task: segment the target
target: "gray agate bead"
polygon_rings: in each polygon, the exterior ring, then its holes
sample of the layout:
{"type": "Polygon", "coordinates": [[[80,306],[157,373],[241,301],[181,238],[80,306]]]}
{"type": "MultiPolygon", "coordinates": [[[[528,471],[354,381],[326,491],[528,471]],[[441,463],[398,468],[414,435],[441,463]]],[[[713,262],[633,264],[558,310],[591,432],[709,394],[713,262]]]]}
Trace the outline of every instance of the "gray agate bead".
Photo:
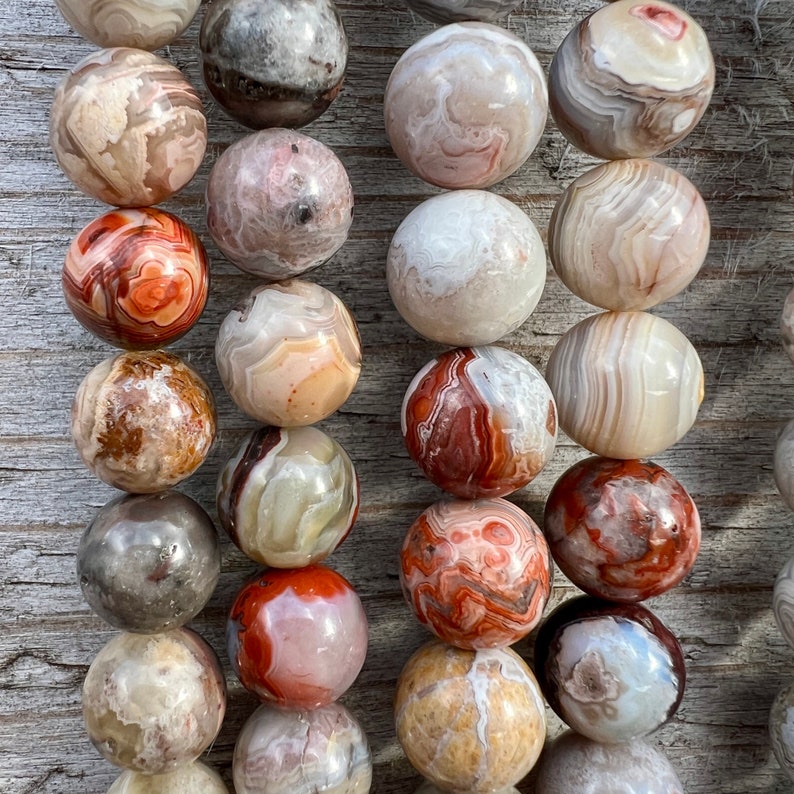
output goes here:
{"type": "Polygon", "coordinates": [[[213,97],[234,119],[251,128],[304,126],[322,114],[340,92],[348,58],[348,43],[340,15],[332,0],[216,0],[207,6],[199,37],[205,83],[213,97]]]}
{"type": "Polygon", "coordinates": [[[174,491],[147,495],[126,495],[113,500],[101,509],[84,533],[77,554],[77,571],[83,594],[90,607],[102,618],[116,628],[137,633],[157,633],[182,626],[200,612],[214,591],[220,571],[221,555],[215,527],[206,512],[189,497],[174,491]]]}

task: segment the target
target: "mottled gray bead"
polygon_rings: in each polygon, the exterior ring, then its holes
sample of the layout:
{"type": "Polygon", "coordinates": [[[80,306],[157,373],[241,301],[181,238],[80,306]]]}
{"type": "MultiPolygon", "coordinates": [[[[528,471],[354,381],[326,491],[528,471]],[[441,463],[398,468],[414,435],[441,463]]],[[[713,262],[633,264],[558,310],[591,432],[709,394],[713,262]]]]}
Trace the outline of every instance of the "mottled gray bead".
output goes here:
{"type": "Polygon", "coordinates": [[[127,495],[114,499],[101,509],[84,533],[77,554],[77,571],[83,594],[90,607],[101,617],[116,628],[137,633],[155,633],[177,628],[193,618],[204,606],[214,591],[220,571],[220,550],[215,527],[206,512],[189,497],[174,491],[155,494],[127,495]]]}
{"type": "Polygon", "coordinates": [[[254,129],[270,127],[297,127],[308,123],[322,114],[341,90],[348,57],[348,43],[339,13],[331,0],[215,0],[207,6],[199,38],[205,83],[215,100],[236,120],[254,129]]]}

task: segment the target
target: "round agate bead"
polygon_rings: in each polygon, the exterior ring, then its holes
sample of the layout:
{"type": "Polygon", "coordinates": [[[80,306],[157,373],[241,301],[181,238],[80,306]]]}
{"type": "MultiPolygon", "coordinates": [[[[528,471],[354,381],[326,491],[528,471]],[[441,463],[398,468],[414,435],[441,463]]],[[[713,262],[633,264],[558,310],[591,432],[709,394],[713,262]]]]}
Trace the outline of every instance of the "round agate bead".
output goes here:
{"type": "Polygon", "coordinates": [[[319,266],[329,259],[346,241],[353,217],[353,193],[346,170],[333,151],[320,142],[293,130],[273,129],[252,134],[231,145],[216,161],[209,176],[206,193],[207,225],[212,238],[226,257],[240,269],[266,280],[277,280],[294,277],[319,266]]]}
{"type": "Polygon", "coordinates": [[[631,603],[657,596],[678,584],[692,568],[700,548],[701,524],[695,504],[683,486],[665,469],[649,461],[621,460],[592,457],[576,464],[563,474],[552,489],[545,507],[544,530],[555,561],[570,581],[589,594],[611,601],[631,603]]]}
{"type": "Polygon", "coordinates": [[[671,718],[678,708],[684,693],[685,669],[682,650],[675,636],[652,612],[636,604],[614,604],[585,596],[568,601],[554,611],[538,632],[535,648],[535,667],[543,693],[552,709],[576,732],[597,742],[624,742],[650,734],[671,718]]]}
{"type": "Polygon", "coordinates": [[[779,630],[784,638],[793,649],[794,647],[794,555],[786,563],[780,571],[776,579],[773,590],[773,612],[779,630]]]}
{"type": "Polygon", "coordinates": [[[82,696],[83,714],[88,735],[101,754],[113,764],[150,775],[157,775],[173,771],[198,757],[214,741],[224,717],[226,702],[225,681],[222,668],[212,648],[194,632],[183,627],[163,634],[144,635],[127,633],[116,636],[106,644],[93,661],[85,678],[82,696]]]}
{"type": "Polygon", "coordinates": [[[541,237],[529,217],[515,204],[493,193],[476,190],[460,190],[434,196],[417,207],[403,220],[392,239],[387,260],[387,283],[392,300],[404,320],[426,338],[449,345],[480,345],[494,342],[519,327],[534,310],[541,296],[546,281],[546,255],[541,237]]]}
{"type": "Polygon", "coordinates": [[[783,500],[790,509],[794,510],[794,420],[790,420],[784,427],[778,436],[775,447],[773,461],[773,472],[776,485],[783,500]]]}
{"type": "Polygon", "coordinates": [[[597,455],[622,459],[645,458],[660,453],[681,439],[692,426],[703,398],[704,376],[701,362],[692,344],[675,326],[663,319],[643,312],[606,312],[586,318],[563,335],[555,347],[547,364],[546,377],[557,402],[560,426],[574,441],[597,455]]]}
{"type": "Polygon", "coordinates": [[[72,433],[79,454],[86,465],[99,479],[117,488],[134,493],[150,493],[165,490],[191,475],[204,461],[214,439],[216,424],[214,402],[210,390],[198,374],[176,356],[162,351],[147,352],[125,352],[105,360],[91,370],[79,386],[72,409],[72,433]]]}
{"type": "Polygon", "coordinates": [[[790,359],[794,362],[794,289],[791,289],[786,296],[780,319],[780,331],[784,350],[790,359]]]}
{"type": "Polygon", "coordinates": [[[707,37],[696,21],[679,7],[659,0],[619,0],[600,8],[577,25],[565,39],[555,54],[549,73],[550,109],[559,129],[570,142],[588,154],[607,160],[654,156],[669,149],[686,137],[701,119],[711,99],[715,78],[715,66],[707,37]]]}
{"type": "Polygon", "coordinates": [[[407,389],[402,406],[401,426],[408,453],[430,481],[445,491],[464,499],[504,496],[526,485],[541,471],[554,452],[557,432],[557,411],[551,391],[539,372],[523,357],[498,346],[453,349],[432,360],[419,371],[407,389]]]}
{"type": "Polygon", "coordinates": [[[82,536],[77,553],[77,572],[83,595],[93,611],[116,628],[132,632],[157,633],[181,626],[197,615],[212,596],[220,574],[221,556],[215,527],[206,512],[189,497],[174,491],[164,493],[121,496],[106,504],[97,514],[82,536]]]}
{"type": "Polygon", "coordinates": [[[372,761],[367,739],[359,723],[343,705],[332,703],[309,711],[278,708],[262,705],[248,719],[241,730],[235,746],[233,766],[235,794],[313,794],[323,792],[331,794],[369,794],[372,780],[372,761]]]}
{"type": "Polygon", "coordinates": [[[62,282],[66,304],[80,323],[92,333],[112,345],[128,349],[151,349],[168,345],[188,332],[199,319],[207,301],[209,286],[209,265],[202,243],[189,226],[173,215],[151,208],[131,208],[112,211],[89,223],[73,240],[67,253],[62,273],[62,282]]]}
{"type": "Polygon", "coordinates": [[[393,150],[406,167],[429,183],[447,188],[484,188],[501,181],[519,168],[537,147],[547,119],[548,98],[544,73],[533,52],[521,39],[504,29],[480,22],[464,22],[441,27],[416,43],[403,53],[391,73],[384,96],[385,127],[393,150]]]}
{"type": "Polygon", "coordinates": [[[216,364],[223,384],[232,399],[248,415],[267,425],[290,427],[310,425],[330,416],[348,399],[356,384],[361,370],[361,344],[355,321],[344,303],[330,291],[312,282],[293,280],[257,287],[221,322],[215,349],[216,364]]]}
{"type": "Polygon", "coordinates": [[[707,208],[699,192],[688,179],[673,169],[652,160],[630,159],[606,163],[589,171],[571,183],[558,201],[552,214],[548,236],[550,257],[555,270],[565,285],[577,296],[598,307],[614,310],[637,310],[646,309],[671,298],[685,288],[697,274],[707,254],[710,238],[710,222],[707,208]]]}
{"type": "Polygon", "coordinates": [[[114,47],[119,46],[137,48],[145,50],[154,50],[168,44],[180,36],[189,26],[199,8],[201,0],[170,0],[166,2],[159,0],[56,0],[56,4],[67,22],[83,37],[102,47],[114,47]]]}
{"type": "Polygon", "coordinates": [[[299,4],[289,0],[214,0],[208,7],[202,23],[199,39],[204,80],[215,101],[234,119],[251,128],[302,126],[319,117],[330,105],[341,90],[348,58],[348,43],[340,15],[332,0],[303,0],[299,4]]]}
{"type": "Polygon", "coordinates": [[[220,522],[236,545],[249,557],[264,565],[281,568],[296,568],[322,561],[345,539],[357,517],[360,500],[359,483],[353,463],[341,445],[317,428],[307,427],[289,429],[266,427],[255,431],[246,437],[222,470],[218,480],[217,505],[220,522]]]}
{"type": "Polygon", "coordinates": [[[310,709],[334,702],[351,686],[361,669],[366,655],[368,639],[367,620],[359,598],[347,580],[332,570],[319,565],[291,570],[270,569],[254,576],[240,590],[231,609],[227,625],[227,650],[234,670],[243,686],[265,701],[289,708],[310,709]]]}
{"type": "Polygon", "coordinates": [[[769,715],[769,736],[772,749],[780,767],[789,779],[794,781],[794,682],[780,690],[774,700],[769,715]]]}
{"type": "Polygon", "coordinates": [[[488,794],[514,785],[530,771],[540,755],[546,736],[545,707],[535,677],[522,659],[509,648],[467,651],[434,641],[419,649],[407,662],[398,679],[394,705],[397,737],[408,759],[418,772],[444,791],[464,791],[470,794],[488,794]]]}
{"type": "Polygon", "coordinates": [[[122,47],[101,50],[86,57],[73,67],[57,88],[50,116],[50,144],[60,167],[77,188],[96,199],[121,207],[141,207],[160,203],[184,187],[192,178],[203,160],[207,142],[207,125],[198,95],[179,70],[166,60],[143,50],[122,47]]]}
{"type": "Polygon", "coordinates": [[[148,775],[128,770],[122,773],[111,786],[106,794],[229,794],[228,789],[216,771],[197,761],[178,767],[172,772],[161,775],[148,775]]]}
{"type": "Polygon", "coordinates": [[[595,742],[573,732],[566,732],[547,746],[539,764],[535,790],[544,794],[656,794],[684,794],[684,789],[671,763],[661,752],[640,739],[624,742],[607,744],[595,742]]]}
{"type": "Polygon", "coordinates": [[[466,649],[501,647],[513,644],[526,635],[539,623],[550,594],[551,578],[549,549],[541,531],[523,510],[503,499],[484,500],[441,500],[425,510],[408,531],[402,547],[400,577],[403,592],[419,621],[445,642],[466,649]]]}

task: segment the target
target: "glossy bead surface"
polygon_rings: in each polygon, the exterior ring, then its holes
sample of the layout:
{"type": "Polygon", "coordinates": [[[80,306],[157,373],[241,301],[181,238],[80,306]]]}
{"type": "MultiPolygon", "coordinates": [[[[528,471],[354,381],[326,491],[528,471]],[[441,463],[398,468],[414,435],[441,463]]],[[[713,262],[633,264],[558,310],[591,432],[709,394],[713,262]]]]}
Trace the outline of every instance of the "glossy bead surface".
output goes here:
{"type": "Polygon", "coordinates": [[[576,442],[597,455],[622,459],[643,458],[658,454],[680,440],[692,426],[703,398],[704,376],[701,362],[692,344],[675,326],[663,319],[643,312],[606,312],[586,318],[563,335],[555,347],[547,364],[546,377],[557,402],[560,427],[576,442]]]}
{"type": "Polygon", "coordinates": [[[465,21],[497,22],[507,16],[520,4],[520,0],[405,0],[410,9],[428,20],[441,24],[465,21]]]}
{"type": "Polygon", "coordinates": [[[131,48],[110,48],[93,53],[75,65],[57,87],[50,117],[50,144],[60,166],[68,178],[83,192],[106,203],[122,207],[150,206],[165,200],[182,188],[191,180],[203,160],[207,141],[207,127],[199,96],[178,69],[166,60],[145,51],[131,48]]]}
{"type": "Polygon", "coordinates": [[[780,319],[780,330],[783,347],[789,358],[794,362],[794,289],[791,289],[786,296],[780,319]]]}
{"type": "Polygon", "coordinates": [[[510,649],[465,651],[434,641],[419,649],[407,662],[398,679],[394,705],[397,737],[412,765],[427,779],[445,791],[465,791],[471,794],[487,794],[514,785],[531,770],[542,750],[546,733],[544,703],[534,676],[523,660],[510,649]]]}
{"type": "Polygon", "coordinates": [[[780,767],[789,779],[794,781],[794,684],[789,684],[780,690],[774,700],[769,715],[769,736],[772,749],[780,767]]]}
{"type": "Polygon", "coordinates": [[[431,482],[455,496],[466,498],[504,496],[524,486],[538,474],[552,456],[556,445],[557,413],[550,389],[538,371],[523,357],[499,347],[486,346],[449,351],[432,360],[419,371],[407,389],[402,407],[401,427],[408,453],[431,482]]]}
{"type": "Polygon", "coordinates": [[[403,220],[392,239],[387,260],[387,282],[392,300],[404,320],[425,338],[451,345],[480,345],[494,342],[519,327],[537,306],[546,280],[546,255],[541,237],[529,217],[515,204],[495,194],[477,190],[460,190],[434,196],[418,206],[403,220]]]}
{"type": "Polygon", "coordinates": [[[565,472],[552,489],[545,507],[544,529],[553,557],[565,575],[576,585],[590,595],[617,602],[637,602],[659,595],[678,584],[692,568],[700,548],[701,524],[696,506],[682,485],[665,469],[649,461],[619,460],[594,457],[579,462],[565,472]]]}
{"type": "Polygon", "coordinates": [[[254,576],[240,590],[232,607],[227,625],[227,650],[234,670],[243,685],[264,701],[290,708],[309,709],[328,704],[337,699],[352,685],[364,662],[368,639],[366,616],[358,596],[345,578],[324,566],[310,566],[293,570],[268,570],[254,576]]]}
{"type": "Polygon", "coordinates": [[[249,718],[241,730],[235,746],[233,767],[235,794],[369,794],[372,780],[372,761],[366,736],[356,719],[341,704],[333,703],[310,711],[283,709],[262,705],[249,718]]]}
{"type": "Polygon", "coordinates": [[[550,110],[563,135],[577,147],[591,155],[608,160],[636,157],[652,157],[669,149],[688,135],[704,114],[714,89],[715,67],[707,36],[697,22],[679,7],[659,0],[619,0],[599,9],[584,20],[566,37],[553,59],[549,75],[550,110]]]}
{"type": "Polygon", "coordinates": [[[129,770],[122,773],[111,786],[106,794],[229,794],[229,791],[216,771],[197,761],[179,767],[173,772],[162,775],[147,775],[129,770]]]}
{"type": "Polygon", "coordinates": [[[222,470],[218,480],[217,501],[219,520],[234,542],[247,556],[267,566],[283,568],[297,568],[321,561],[331,553],[347,536],[357,517],[360,499],[358,478],[353,463],[343,448],[329,436],[313,427],[287,429],[267,427],[255,431],[246,437],[222,470]]]}
{"type": "Polygon", "coordinates": [[[153,50],[168,44],[178,37],[188,28],[200,5],[200,0],[170,0],[164,3],[160,0],[56,0],[56,4],[66,20],[80,35],[101,47],[114,47],[119,46],[153,50]]]}
{"type": "Polygon", "coordinates": [[[72,240],[62,272],[62,285],[67,306],[86,329],[112,345],[128,349],[150,349],[165,346],[187,333],[201,316],[207,300],[209,287],[209,266],[202,243],[190,227],[174,216],[152,208],[112,210],[90,223],[72,240]]]}
{"type": "Polygon", "coordinates": [[[510,175],[522,165],[537,146],[547,118],[548,97],[544,74],[534,54],[522,40],[504,29],[480,22],[465,22],[445,26],[424,37],[403,53],[391,73],[384,96],[385,126],[391,146],[404,165],[427,182],[446,188],[483,188],[494,184],[510,175]]]}
{"type": "Polygon", "coordinates": [[[776,579],[773,590],[773,611],[777,626],[784,638],[793,649],[794,647],[794,557],[791,557],[781,569],[776,579]]]}
{"type": "Polygon", "coordinates": [[[106,504],[97,514],[82,536],[77,553],[77,573],[83,595],[93,611],[110,624],[125,631],[148,633],[162,632],[185,624],[199,613],[213,593],[220,573],[221,555],[215,528],[210,518],[198,504],[185,495],[172,491],[156,494],[121,496],[106,504]]]}
{"type": "Polygon", "coordinates": [[[773,460],[773,472],[776,485],[782,499],[790,509],[794,511],[794,420],[790,420],[783,428],[777,437],[773,460]]]}
{"type": "Polygon", "coordinates": [[[651,733],[667,721],[676,711],[683,696],[685,681],[684,659],[680,645],[668,628],[650,611],[636,604],[623,605],[600,601],[586,596],[568,601],[554,611],[538,632],[535,648],[535,667],[542,690],[550,706],[573,730],[595,741],[608,743],[628,741],[651,733]]]}
{"type": "Polygon", "coordinates": [[[209,176],[206,194],[208,230],[225,257],[242,270],[267,280],[278,280],[297,276],[324,263],[345,243],[353,219],[353,193],[346,170],[332,150],[320,142],[293,130],[273,129],[252,134],[232,144],[216,161],[209,176]]]}
{"type": "Polygon", "coordinates": [[[162,351],[144,353],[128,352],[106,359],[88,373],[78,388],[72,411],[72,433],[78,452],[86,465],[99,479],[117,488],[135,493],[150,493],[167,489],[189,476],[200,466],[211,448],[216,428],[214,403],[210,390],[198,374],[176,356],[162,351]]]}
{"type": "Polygon", "coordinates": [[[102,755],[113,764],[150,775],[164,774],[196,759],[214,740],[220,728],[225,711],[226,693],[222,668],[212,648],[194,632],[182,628],[155,635],[123,634],[116,636],[102,648],[92,663],[84,681],[82,699],[84,720],[89,737],[102,755]]]}
{"type": "Polygon", "coordinates": [[[321,115],[340,92],[348,59],[348,43],[339,13],[331,0],[303,0],[299,4],[288,0],[215,0],[208,6],[201,28],[199,40],[205,84],[218,104],[237,121],[251,128],[303,126],[321,115]]]}
{"type": "Polygon", "coordinates": [[[419,620],[445,642],[464,649],[503,647],[512,644],[528,634],[539,622],[550,593],[551,581],[549,548],[539,528],[523,510],[503,499],[486,500],[447,500],[438,502],[425,510],[408,531],[402,548],[400,577],[404,595],[419,620]]]}
{"type": "Polygon", "coordinates": [[[354,319],[342,301],[330,291],[312,282],[294,280],[256,287],[221,323],[215,348],[216,362],[223,385],[236,404],[246,413],[264,424],[286,427],[309,425],[324,419],[338,409],[351,394],[359,377],[361,365],[361,345],[354,319]]]}
{"type": "Polygon", "coordinates": [[[610,744],[598,743],[572,732],[567,732],[556,739],[546,748],[538,766],[536,790],[545,794],[660,794],[684,794],[684,789],[672,765],[662,753],[643,741],[639,740],[610,744]]]}
{"type": "Polygon", "coordinates": [[[558,200],[551,218],[548,235],[550,256],[554,267],[564,284],[577,296],[598,307],[614,310],[642,310],[665,301],[683,290],[697,274],[707,254],[710,238],[710,222],[707,208],[698,190],[684,175],[654,160],[630,159],[602,164],[575,180],[558,200]]]}

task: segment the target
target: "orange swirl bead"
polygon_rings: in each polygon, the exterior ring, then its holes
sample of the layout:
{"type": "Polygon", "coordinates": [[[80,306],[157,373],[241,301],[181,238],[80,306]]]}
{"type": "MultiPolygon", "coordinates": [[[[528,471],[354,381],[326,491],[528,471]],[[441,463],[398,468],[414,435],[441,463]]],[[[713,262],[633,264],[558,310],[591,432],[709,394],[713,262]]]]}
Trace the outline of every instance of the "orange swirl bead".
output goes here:
{"type": "Polygon", "coordinates": [[[110,211],[91,222],[75,237],[68,251],[62,273],[62,284],[67,305],[80,323],[95,335],[114,346],[129,349],[154,349],[171,343],[189,331],[201,316],[207,300],[209,287],[209,265],[202,243],[189,226],[173,215],[150,207],[110,211]]]}

